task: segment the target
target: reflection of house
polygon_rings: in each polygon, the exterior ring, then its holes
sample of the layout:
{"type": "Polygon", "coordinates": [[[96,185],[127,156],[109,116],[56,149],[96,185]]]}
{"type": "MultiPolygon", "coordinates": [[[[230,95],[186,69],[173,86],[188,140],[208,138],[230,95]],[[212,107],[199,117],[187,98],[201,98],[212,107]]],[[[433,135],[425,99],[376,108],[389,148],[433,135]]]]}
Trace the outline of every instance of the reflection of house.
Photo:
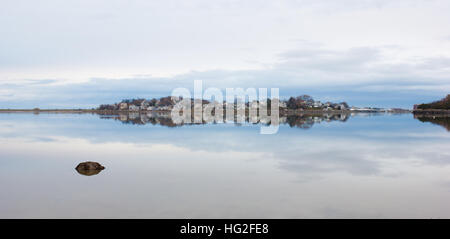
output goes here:
{"type": "Polygon", "coordinates": [[[159,106],[157,110],[171,110],[172,108],[172,106],[161,106],[160,108],[159,106]]]}
{"type": "MultiPolygon", "coordinates": [[[[222,119],[227,123],[237,123],[241,124],[247,122],[253,124],[259,122],[262,124],[287,124],[291,127],[296,127],[304,129],[310,128],[315,124],[323,122],[341,121],[345,122],[350,115],[348,114],[338,114],[326,112],[319,115],[293,115],[280,117],[278,122],[271,122],[271,116],[263,115],[259,117],[253,115],[245,118],[243,122],[240,122],[239,119],[229,119],[217,118],[213,116],[204,119],[201,123],[204,124],[218,122],[223,122],[222,119]]],[[[115,118],[127,124],[137,124],[141,125],[146,124],[157,124],[165,126],[172,127],[179,125],[192,124],[184,121],[180,124],[172,121],[170,112],[166,111],[157,111],[142,113],[144,112],[132,111],[123,113],[121,111],[117,117],[107,117],[104,119],[111,118],[115,118]]]]}
{"type": "Polygon", "coordinates": [[[142,116],[141,114],[141,121],[144,125],[145,124],[148,122],[148,117],[147,116],[143,114],[142,116]]]}
{"type": "Polygon", "coordinates": [[[270,116],[260,116],[260,122],[264,124],[268,124],[269,123],[271,119],[270,120],[270,116]]]}
{"type": "Polygon", "coordinates": [[[127,121],[128,119],[128,115],[119,115],[119,120],[122,121],[127,121]]]}
{"type": "Polygon", "coordinates": [[[139,118],[139,113],[129,113],[129,115],[128,115],[130,120],[133,120],[139,118]]]}

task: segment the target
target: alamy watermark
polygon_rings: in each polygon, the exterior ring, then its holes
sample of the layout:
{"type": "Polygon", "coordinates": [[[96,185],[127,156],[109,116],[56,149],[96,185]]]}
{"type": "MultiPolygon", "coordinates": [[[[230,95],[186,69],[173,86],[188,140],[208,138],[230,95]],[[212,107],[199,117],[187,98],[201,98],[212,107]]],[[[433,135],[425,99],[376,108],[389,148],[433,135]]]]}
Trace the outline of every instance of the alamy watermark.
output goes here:
{"type": "Polygon", "coordinates": [[[200,80],[194,80],[194,94],[192,95],[189,89],[185,88],[177,88],[172,91],[172,98],[176,103],[171,112],[172,121],[176,124],[191,123],[220,123],[229,122],[244,123],[248,117],[248,123],[260,123],[260,134],[274,134],[278,132],[279,124],[279,106],[280,102],[279,95],[279,88],[270,88],[270,99],[268,96],[268,88],[248,88],[245,90],[242,88],[225,88],[225,97],[220,89],[216,88],[208,88],[203,91],[203,82],[200,80]]]}

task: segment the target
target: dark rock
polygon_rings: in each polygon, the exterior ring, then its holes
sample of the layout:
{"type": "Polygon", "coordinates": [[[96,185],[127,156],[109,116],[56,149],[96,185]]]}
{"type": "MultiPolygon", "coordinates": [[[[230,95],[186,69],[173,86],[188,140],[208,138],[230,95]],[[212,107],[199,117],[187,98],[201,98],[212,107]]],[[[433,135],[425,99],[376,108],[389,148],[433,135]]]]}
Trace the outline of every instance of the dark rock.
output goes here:
{"type": "Polygon", "coordinates": [[[80,163],[75,169],[77,170],[77,172],[81,174],[86,176],[90,176],[95,175],[101,172],[101,171],[106,168],[100,164],[96,162],[87,161],[87,162],[80,163]]]}

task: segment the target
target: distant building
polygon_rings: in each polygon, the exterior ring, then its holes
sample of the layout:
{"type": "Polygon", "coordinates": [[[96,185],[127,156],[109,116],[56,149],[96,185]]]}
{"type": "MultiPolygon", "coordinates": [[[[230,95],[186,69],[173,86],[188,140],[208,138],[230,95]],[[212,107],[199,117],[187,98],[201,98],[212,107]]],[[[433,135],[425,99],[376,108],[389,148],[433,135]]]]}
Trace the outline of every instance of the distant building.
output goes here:
{"type": "Polygon", "coordinates": [[[176,104],[182,100],[184,98],[176,96],[172,96],[171,98],[173,103],[176,104]]]}
{"type": "Polygon", "coordinates": [[[343,110],[346,110],[347,108],[345,104],[341,103],[337,105],[336,104],[335,109],[343,110]]]}
{"type": "Polygon", "coordinates": [[[128,104],[126,103],[120,103],[119,106],[119,110],[124,110],[128,109],[128,104]]]}
{"type": "Polygon", "coordinates": [[[323,105],[320,101],[316,101],[313,103],[313,107],[318,108],[323,106],[323,105]]]}
{"type": "Polygon", "coordinates": [[[149,106],[149,102],[147,100],[143,100],[141,103],[140,108],[142,110],[147,110],[147,109],[149,106]]]}
{"type": "Polygon", "coordinates": [[[131,111],[138,111],[141,109],[139,107],[134,105],[130,105],[128,109],[131,111]]]}

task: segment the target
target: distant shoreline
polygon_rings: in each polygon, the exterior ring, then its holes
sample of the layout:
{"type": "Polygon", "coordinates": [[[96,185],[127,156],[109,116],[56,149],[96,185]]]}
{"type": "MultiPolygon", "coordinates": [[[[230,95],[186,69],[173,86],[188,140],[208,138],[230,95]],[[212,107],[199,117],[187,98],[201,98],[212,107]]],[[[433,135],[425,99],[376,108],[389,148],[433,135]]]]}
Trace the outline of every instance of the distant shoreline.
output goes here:
{"type": "MultiPolygon", "coordinates": [[[[172,110],[142,110],[138,111],[126,110],[109,110],[87,109],[0,109],[0,113],[34,113],[38,114],[41,113],[82,113],[105,114],[117,114],[140,113],[153,113],[151,112],[159,113],[164,112],[168,113],[172,110]]],[[[280,109],[279,112],[283,115],[311,114],[340,114],[363,113],[413,113],[413,110],[405,110],[385,111],[381,111],[355,110],[300,110],[284,109],[280,109]]],[[[450,110],[448,113],[450,114],[450,110]]]]}

